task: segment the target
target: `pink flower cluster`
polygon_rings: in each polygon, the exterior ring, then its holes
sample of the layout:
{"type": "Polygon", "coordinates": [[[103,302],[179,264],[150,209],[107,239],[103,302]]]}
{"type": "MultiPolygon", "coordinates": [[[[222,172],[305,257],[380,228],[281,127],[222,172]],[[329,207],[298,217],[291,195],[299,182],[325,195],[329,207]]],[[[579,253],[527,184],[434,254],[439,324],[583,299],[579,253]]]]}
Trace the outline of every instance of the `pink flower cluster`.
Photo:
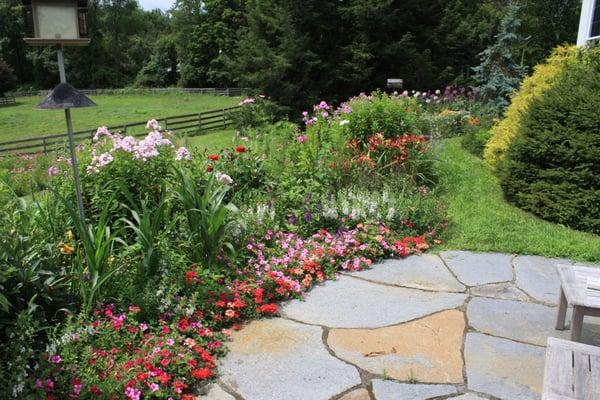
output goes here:
{"type": "Polygon", "coordinates": [[[257,101],[253,98],[247,98],[243,100],[238,104],[241,106],[250,105],[248,104],[253,104],[257,101]]]}
{"type": "MultiPolygon", "coordinates": [[[[131,154],[134,159],[144,161],[159,155],[159,147],[164,146],[173,147],[172,141],[164,137],[160,131],[161,127],[155,119],[148,121],[146,127],[153,130],[145,137],[139,141],[132,136],[122,136],[119,132],[111,133],[107,127],[99,127],[93,138],[96,145],[105,143],[106,140],[113,145],[109,150],[98,155],[95,148],[92,149],[92,159],[86,170],[87,174],[98,173],[101,168],[109,164],[114,160],[113,153],[120,151],[131,154]]],[[[177,150],[176,155],[177,160],[185,159],[190,160],[191,156],[189,152],[186,148],[182,147],[177,150]]]]}

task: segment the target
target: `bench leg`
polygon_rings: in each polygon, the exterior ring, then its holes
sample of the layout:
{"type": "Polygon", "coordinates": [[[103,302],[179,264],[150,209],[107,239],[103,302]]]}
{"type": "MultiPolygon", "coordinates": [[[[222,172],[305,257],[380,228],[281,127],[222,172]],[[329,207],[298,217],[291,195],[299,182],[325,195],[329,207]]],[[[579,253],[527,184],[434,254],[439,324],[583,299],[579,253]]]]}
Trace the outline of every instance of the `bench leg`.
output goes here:
{"type": "Polygon", "coordinates": [[[580,342],[583,320],[584,315],[583,308],[578,306],[573,306],[573,312],[571,326],[571,341],[580,342]]]}
{"type": "Polygon", "coordinates": [[[556,323],[556,330],[564,330],[565,328],[565,321],[567,309],[567,300],[563,290],[561,286],[559,297],[558,313],[556,323]]]}

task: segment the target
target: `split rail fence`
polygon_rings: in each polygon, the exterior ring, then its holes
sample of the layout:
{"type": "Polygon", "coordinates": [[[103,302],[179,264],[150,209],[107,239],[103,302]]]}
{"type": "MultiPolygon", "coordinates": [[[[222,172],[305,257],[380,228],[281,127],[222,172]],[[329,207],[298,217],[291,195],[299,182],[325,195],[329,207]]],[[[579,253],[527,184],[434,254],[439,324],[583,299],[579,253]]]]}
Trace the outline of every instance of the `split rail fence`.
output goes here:
{"type": "MultiPolygon", "coordinates": [[[[158,120],[163,130],[167,130],[177,133],[185,133],[190,136],[197,136],[213,130],[225,129],[234,123],[230,113],[237,111],[241,106],[236,106],[210,111],[165,117],[158,120]]],[[[0,155],[13,154],[33,154],[46,153],[66,149],[67,133],[62,133],[4,142],[0,142],[0,155]]],[[[120,131],[122,135],[128,135],[136,137],[145,136],[149,131],[145,128],[148,121],[140,121],[107,127],[111,131],[120,131]]],[[[95,128],[74,132],[75,142],[79,144],[92,139],[96,131],[95,128]]]]}
{"type": "MultiPolygon", "coordinates": [[[[222,96],[241,96],[246,94],[251,90],[247,88],[140,88],[138,89],[80,89],[78,90],[86,95],[110,95],[146,93],[168,93],[172,92],[176,93],[180,92],[189,93],[208,94],[222,96]]],[[[6,94],[14,97],[46,96],[51,90],[40,90],[38,91],[14,92],[6,94]]]]}

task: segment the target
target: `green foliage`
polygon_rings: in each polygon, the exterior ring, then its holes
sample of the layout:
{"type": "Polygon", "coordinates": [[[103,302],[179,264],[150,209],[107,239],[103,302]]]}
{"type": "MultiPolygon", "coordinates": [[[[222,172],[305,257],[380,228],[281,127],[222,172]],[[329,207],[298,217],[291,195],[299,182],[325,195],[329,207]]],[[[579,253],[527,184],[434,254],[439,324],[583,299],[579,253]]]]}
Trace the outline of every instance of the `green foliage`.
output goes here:
{"type": "Polygon", "coordinates": [[[13,69],[0,57],[0,97],[4,95],[8,91],[12,89],[16,86],[17,79],[13,72],[13,69]]]}
{"type": "Polygon", "coordinates": [[[479,54],[481,63],[473,69],[475,74],[474,79],[477,85],[475,89],[477,94],[482,100],[494,104],[500,114],[509,105],[509,97],[512,92],[517,89],[526,70],[523,66],[518,64],[513,55],[513,46],[522,40],[518,33],[521,22],[518,16],[520,8],[515,5],[510,5],[506,16],[502,20],[500,31],[495,37],[496,42],[479,54]]]}
{"type": "Polygon", "coordinates": [[[164,87],[173,86],[178,82],[177,61],[177,55],[175,42],[172,36],[164,36],[158,40],[155,46],[151,57],[138,73],[135,80],[134,85],[144,87],[164,87]]]}
{"type": "Polygon", "coordinates": [[[414,110],[418,107],[416,101],[395,98],[383,93],[376,93],[370,99],[367,96],[359,97],[349,103],[352,110],[352,112],[344,117],[350,121],[348,128],[350,136],[359,140],[364,143],[371,134],[380,133],[386,138],[392,138],[407,133],[412,133],[416,122],[414,110]]]}
{"type": "Polygon", "coordinates": [[[211,266],[216,266],[218,257],[226,250],[232,253],[235,251],[229,240],[234,229],[239,228],[232,218],[238,211],[235,205],[226,201],[226,196],[230,188],[226,180],[220,180],[216,174],[211,174],[206,180],[202,188],[198,187],[196,179],[189,171],[182,169],[176,169],[177,183],[174,188],[174,193],[181,207],[184,211],[190,235],[187,244],[190,259],[211,266]]]}
{"type": "MultiPolygon", "coordinates": [[[[161,257],[161,244],[165,237],[166,233],[170,224],[166,223],[170,214],[169,205],[165,198],[167,193],[163,188],[160,200],[156,206],[152,208],[145,199],[139,208],[135,209],[129,209],[131,215],[131,219],[124,218],[124,221],[133,232],[135,234],[136,244],[141,252],[143,258],[141,267],[138,272],[141,280],[157,276],[159,264],[161,257]]],[[[136,201],[130,198],[130,203],[135,205],[136,201]]]]}
{"type": "Polygon", "coordinates": [[[97,224],[81,220],[76,206],[63,198],[55,191],[55,196],[59,196],[65,207],[69,212],[79,240],[75,245],[68,243],[62,245],[63,253],[74,255],[74,287],[81,300],[83,313],[88,314],[96,306],[98,301],[102,299],[111,278],[123,266],[114,263],[113,251],[115,243],[123,241],[119,238],[119,232],[112,232],[109,224],[111,200],[100,213],[97,224]]]}
{"type": "Polygon", "coordinates": [[[570,63],[551,88],[531,103],[515,139],[500,170],[503,189],[508,199],[520,207],[545,219],[584,231],[600,234],[600,117],[598,113],[600,106],[600,98],[597,94],[600,89],[600,49],[594,48],[579,53],[576,62],[570,63]]]}
{"type": "Polygon", "coordinates": [[[502,120],[496,122],[491,130],[491,135],[490,139],[486,145],[484,152],[485,159],[488,164],[494,168],[503,160],[507,151],[510,147],[520,128],[523,117],[526,113],[531,102],[535,99],[543,95],[546,90],[552,86],[557,78],[568,64],[574,60],[576,55],[576,46],[565,47],[561,46],[554,49],[551,55],[542,63],[534,67],[534,71],[532,75],[524,79],[519,90],[512,96],[510,105],[506,111],[502,120]]]}
{"type": "Polygon", "coordinates": [[[461,140],[462,146],[468,151],[477,157],[482,158],[486,144],[489,139],[491,135],[490,130],[485,128],[478,127],[474,129],[469,129],[464,135],[461,140]]]}
{"type": "Polygon", "coordinates": [[[254,130],[265,126],[271,124],[280,119],[283,115],[282,109],[274,102],[261,96],[248,97],[240,102],[241,108],[230,113],[230,118],[232,119],[234,128],[243,136],[247,136],[254,130]]]}

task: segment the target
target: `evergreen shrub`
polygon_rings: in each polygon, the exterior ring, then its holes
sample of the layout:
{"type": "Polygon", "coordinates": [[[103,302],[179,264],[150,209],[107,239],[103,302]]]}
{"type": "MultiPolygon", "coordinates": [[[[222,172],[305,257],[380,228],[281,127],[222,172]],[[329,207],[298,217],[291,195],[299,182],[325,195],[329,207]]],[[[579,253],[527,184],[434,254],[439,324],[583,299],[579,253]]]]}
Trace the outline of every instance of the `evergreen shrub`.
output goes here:
{"type": "Polygon", "coordinates": [[[511,103],[504,115],[504,118],[492,128],[490,140],[487,143],[484,152],[484,157],[487,163],[495,169],[498,163],[502,161],[514,138],[521,124],[523,116],[527,111],[528,107],[533,100],[541,96],[547,89],[551,87],[556,78],[563,70],[568,61],[574,59],[576,52],[576,47],[560,47],[556,48],[546,61],[534,68],[534,73],[524,80],[518,92],[515,93],[511,100],[511,103]]]}
{"type": "Polygon", "coordinates": [[[600,234],[600,95],[600,46],[589,50],[582,50],[559,77],[553,87],[532,101],[521,122],[517,135],[507,153],[505,161],[500,165],[499,172],[503,189],[508,200],[520,207],[550,221],[560,223],[579,230],[600,234]]]}

